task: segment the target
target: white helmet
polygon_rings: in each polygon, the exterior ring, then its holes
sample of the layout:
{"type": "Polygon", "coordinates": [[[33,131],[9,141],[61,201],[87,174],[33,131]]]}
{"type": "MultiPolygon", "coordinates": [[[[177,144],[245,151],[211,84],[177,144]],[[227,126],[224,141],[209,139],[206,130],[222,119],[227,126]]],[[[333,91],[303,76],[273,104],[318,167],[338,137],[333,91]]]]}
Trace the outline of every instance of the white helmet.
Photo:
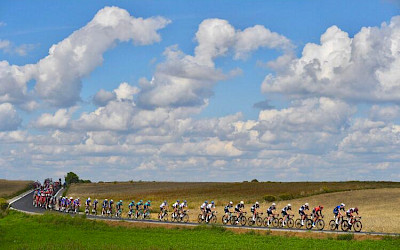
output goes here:
{"type": "Polygon", "coordinates": [[[232,205],[234,203],[231,201],[228,203],[232,205]]]}
{"type": "Polygon", "coordinates": [[[310,203],[305,203],[305,207],[306,205],[308,208],[309,204],[310,203]]]}
{"type": "Polygon", "coordinates": [[[341,203],[341,206],[345,207],[345,204],[343,203],[341,203]]]}
{"type": "Polygon", "coordinates": [[[259,204],[258,200],[257,202],[255,202],[256,205],[260,205],[259,204]]]}
{"type": "Polygon", "coordinates": [[[291,204],[286,205],[289,207],[291,207],[291,204]]]}
{"type": "Polygon", "coordinates": [[[70,197],[70,200],[74,199],[72,198],[74,197],[70,197]]]}
{"type": "Polygon", "coordinates": [[[91,199],[89,196],[88,200],[90,201],[91,199]]]}
{"type": "Polygon", "coordinates": [[[107,201],[107,199],[104,200],[107,201]]]}
{"type": "Polygon", "coordinates": [[[276,206],[276,203],[272,203],[272,206],[276,206]]]}
{"type": "Polygon", "coordinates": [[[240,204],[244,204],[244,201],[240,201],[240,204]]]}

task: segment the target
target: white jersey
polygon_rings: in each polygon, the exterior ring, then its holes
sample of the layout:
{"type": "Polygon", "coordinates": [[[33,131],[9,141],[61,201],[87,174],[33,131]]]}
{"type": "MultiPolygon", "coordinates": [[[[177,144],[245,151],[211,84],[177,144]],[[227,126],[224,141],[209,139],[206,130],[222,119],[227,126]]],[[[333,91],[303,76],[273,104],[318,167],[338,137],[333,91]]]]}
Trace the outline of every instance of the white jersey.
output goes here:
{"type": "Polygon", "coordinates": [[[172,208],[178,208],[179,207],[179,203],[175,202],[172,206],[174,207],[172,208]]]}
{"type": "Polygon", "coordinates": [[[166,204],[168,203],[163,202],[160,206],[160,208],[162,208],[168,205],[166,204]]]}
{"type": "Polygon", "coordinates": [[[199,207],[202,209],[206,208],[208,206],[206,205],[208,204],[204,203],[199,207]]]}
{"type": "Polygon", "coordinates": [[[207,205],[207,209],[212,210],[210,209],[215,208],[215,205],[210,203],[210,204],[207,205]]]}
{"type": "Polygon", "coordinates": [[[182,209],[184,208],[188,206],[187,205],[186,203],[182,203],[178,206],[182,209]]]}

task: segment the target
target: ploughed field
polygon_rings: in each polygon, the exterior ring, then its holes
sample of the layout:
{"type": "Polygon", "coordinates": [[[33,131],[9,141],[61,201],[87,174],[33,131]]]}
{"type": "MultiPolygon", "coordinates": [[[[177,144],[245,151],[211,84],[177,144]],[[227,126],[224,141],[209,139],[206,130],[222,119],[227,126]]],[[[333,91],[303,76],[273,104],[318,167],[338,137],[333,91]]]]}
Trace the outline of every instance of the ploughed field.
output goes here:
{"type": "Polygon", "coordinates": [[[10,180],[8,180],[0,179],[0,198],[10,198],[25,190],[29,189],[29,187],[28,186],[34,182],[30,181],[10,180]]]}
{"type": "Polygon", "coordinates": [[[333,217],[332,211],[334,206],[338,205],[342,202],[346,203],[346,208],[359,207],[363,225],[363,231],[388,232],[400,233],[400,212],[396,209],[400,201],[400,183],[388,182],[313,182],[281,183],[275,182],[253,183],[184,183],[162,182],[117,182],[115,183],[105,183],[73,184],[68,191],[68,196],[80,197],[83,202],[87,197],[96,198],[101,202],[104,197],[116,201],[122,199],[124,203],[123,217],[127,216],[129,202],[133,200],[137,201],[141,199],[152,201],[153,219],[155,219],[161,203],[165,198],[170,205],[177,199],[188,200],[190,221],[196,221],[199,213],[199,207],[204,200],[215,200],[218,219],[219,224],[223,213],[223,208],[228,201],[233,201],[235,206],[240,200],[245,201],[245,210],[250,212],[250,207],[255,201],[259,201],[263,213],[275,197],[279,213],[282,207],[289,203],[292,204],[293,212],[298,218],[298,208],[307,201],[311,208],[320,204],[325,207],[323,213],[326,217],[324,218],[326,225],[324,229],[328,229],[328,223],[333,217]],[[294,199],[290,197],[300,197],[294,199]]]}

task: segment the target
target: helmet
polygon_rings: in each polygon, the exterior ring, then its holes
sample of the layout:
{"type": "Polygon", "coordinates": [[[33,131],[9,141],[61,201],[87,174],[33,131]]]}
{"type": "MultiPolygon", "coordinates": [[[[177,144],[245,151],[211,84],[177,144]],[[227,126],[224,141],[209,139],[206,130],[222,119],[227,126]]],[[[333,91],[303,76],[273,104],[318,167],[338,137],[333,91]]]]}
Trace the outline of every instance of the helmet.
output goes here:
{"type": "Polygon", "coordinates": [[[97,201],[97,199],[94,200],[97,201]]]}
{"type": "Polygon", "coordinates": [[[131,202],[131,203],[135,203],[133,199],[131,202]]]}
{"type": "Polygon", "coordinates": [[[209,202],[207,201],[203,202],[207,204],[209,202]]]}
{"type": "Polygon", "coordinates": [[[244,201],[240,201],[240,204],[244,204],[244,201]]]}
{"type": "Polygon", "coordinates": [[[112,198],[110,201],[113,202],[112,198]]]}
{"type": "Polygon", "coordinates": [[[345,207],[345,204],[343,203],[341,203],[341,206],[345,207]]]}
{"type": "Polygon", "coordinates": [[[186,199],[185,201],[184,199],[184,203],[187,203],[186,199]]]}
{"type": "Polygon", "coordinates": [[[259,204],[258,200],[257,202],[255,202],[256,205],[260,205],[259,204]]]}
{"type": "Polygon", "coordinates": [[[165,201],[164,199],[164,203],[167,203],[166,199],[165,201]]]}
{"type": "Polygon", "coordinates": [[[151,203],[151,201],[149,200],[146,202],[151,203]]]}
{"type": "Polygon", "coordinates": [[[308,208],[309,204],[310,203],[305,203],[305,207],[306,205],[308,208]]]}
{"type": "Polygon", "coordinates": [[[74,197],[70,197],[71,201],[73,198],[74,197]]]}
{"type": "Polygon", "coordinates": [[[122,203],[122,200],[118,201],[122,203]]]}
{"type": "Polygon", "coordinates": [[[356,212],[358,212],[358,208],[356,206],[354,210],[356,212]]]}
{"type": "Polygon", "coordinates": [[[232,205],[234,203],[231,201],[228,203],[232,205]]]}
{"type": "Polygon", "coordinates": [[[178,203],[181,201],[177,200],[177,204],[178,203]]]}
{"type": "Polygon", "coordinates": [[[107,199],[104,200],[107,201],[107,199]]]}
{"type": "Polygon", "coordinates": [[[90,201],[91,199],[89,196],[88,200],[90,201]]]}
{"type": "Polygon", "coordinates": [[[211,201],[211,204],[214,204],[214,201],[211,201]]]}
{"type": "Polygon", "coordinates": [[[318,206],[322,209],[325,208],[321,205],[318,206]]]}
{"type": "Polygon", "coordinates": [[[276,206],[276,203],[272,203],[272,206],[276,206]]]}
{"type": "Polygon", "coordinates": [[[286,205],[289,207],[291,207],[291,204],[286,205]]]}

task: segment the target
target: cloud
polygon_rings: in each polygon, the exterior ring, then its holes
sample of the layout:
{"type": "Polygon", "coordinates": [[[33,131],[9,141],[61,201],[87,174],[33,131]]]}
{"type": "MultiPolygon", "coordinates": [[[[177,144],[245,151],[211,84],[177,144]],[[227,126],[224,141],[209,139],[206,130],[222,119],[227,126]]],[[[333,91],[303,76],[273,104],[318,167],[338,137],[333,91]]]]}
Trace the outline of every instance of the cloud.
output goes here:
{"type": "Polygon", "coordinates": [[[42,114],[34,123],[34,126],[38,128],[45,129],[43,128],[59,129],[63,129],[67,127],[72,115],[76,110],[76,108],[72,108],[68,110],[66,109],[59,109],[54,115],[47,113],[42,114]]]}
{"type": "Polygon", "coordinates": [[[0,104],[0,131],[5,131],[16,130],[20,125],[22,121],[23,120],[19,117],[17,112],[12,104],[8,103],[2,103],[4,104],[0,104]]]}
{"type": "Polygon", "coordinates": [[[254,104],[253,103],[253,108],[262,109],[260,110],[268,109],[272,109],[275,107],[270,105],[268,100],[264,100],[266,101],[261,101],[254,104]]]}
{"type": "Polygon", "coordinates": [[[107,105],[107,103],[111,101],[116,99],[116,94],[113,92],[109,92],[105,90],[102,89],[98,91],[93,98],[93,103],[98,106],[103,106],[107,105]]]}
{"type": "Polygon", "coordinates": [[[295,98],[311,96],[326,96],[354,101],[373,102],[399,102],[400,90],[399,82],[400,78],[399,70],[400,64],[400,46],[398,42],[400,34],[400,16],[392,18],[389,24],[384,23],[379,27],[364,27],[352,38],[336,26],[329,27],[321,37],[320,44],[308,43],[304,48],[300,58],[286,58],[283,63],[277,62],[272,64],[277,73],[267,75],[262,85],[262,91],[265,93],[278,92],[295,98]]]}
{"type": "MultiPolygon", "coordinates": [[[[0,96],[12,103],[22,103],[27,99],[26,84],[32,79],[37,80],[34,89],[34,93],[43,100],[57,107],[69,107],[75,105],[80,98],[80,93],[82,86],[81,79],[87,76],[98,66],[103,62],[103,53],[113,46],[117,42],[126,42],[132,40],[135,45],[148,45],[160,41],[161,38],[157,31],[165,27],[170,21],[161,17],[153,17],[145,19],[132,17],[126,10],[115,7],[105,7],[99,11],[89,23],[49,49],[49,55],[42,59],[37,63],[20,66],[9,65],[7,61],[1,61],[0,74],[0,85],[12,86],[10,90],[6,88],[0,89],[0,96]]],[[[16,48],[16,52],[22,55],[30,48],[28,45],[16,48]]],[[[2,41],[2,46],[10,46],[6,41],[2,41]]]]}
{"type": "Polygon", "coordinates": [[[397,106],[385,106],[373,105],[370,110],[369,113],[369,117],[371,120],[378,121],[383,121],[390,122],[395,120],[399,118],[400,116],[400,107],[396,105],[397,106]]]}
{"type": "MultiPolygon", "coordinates": [[[[0,50],[3,50],[5,53],[14,54],[14,53],[19,55],[20,56],[26,56],[28,52],[29,51],[34,49],[35,47],[35,45],[31,44],[23,44],[19,46],[14,45],[13,43],[8,40],[2,39],[0,39],[0,50]]],[[[0,25],[1,27],[1,23],[0,25]]]]}

